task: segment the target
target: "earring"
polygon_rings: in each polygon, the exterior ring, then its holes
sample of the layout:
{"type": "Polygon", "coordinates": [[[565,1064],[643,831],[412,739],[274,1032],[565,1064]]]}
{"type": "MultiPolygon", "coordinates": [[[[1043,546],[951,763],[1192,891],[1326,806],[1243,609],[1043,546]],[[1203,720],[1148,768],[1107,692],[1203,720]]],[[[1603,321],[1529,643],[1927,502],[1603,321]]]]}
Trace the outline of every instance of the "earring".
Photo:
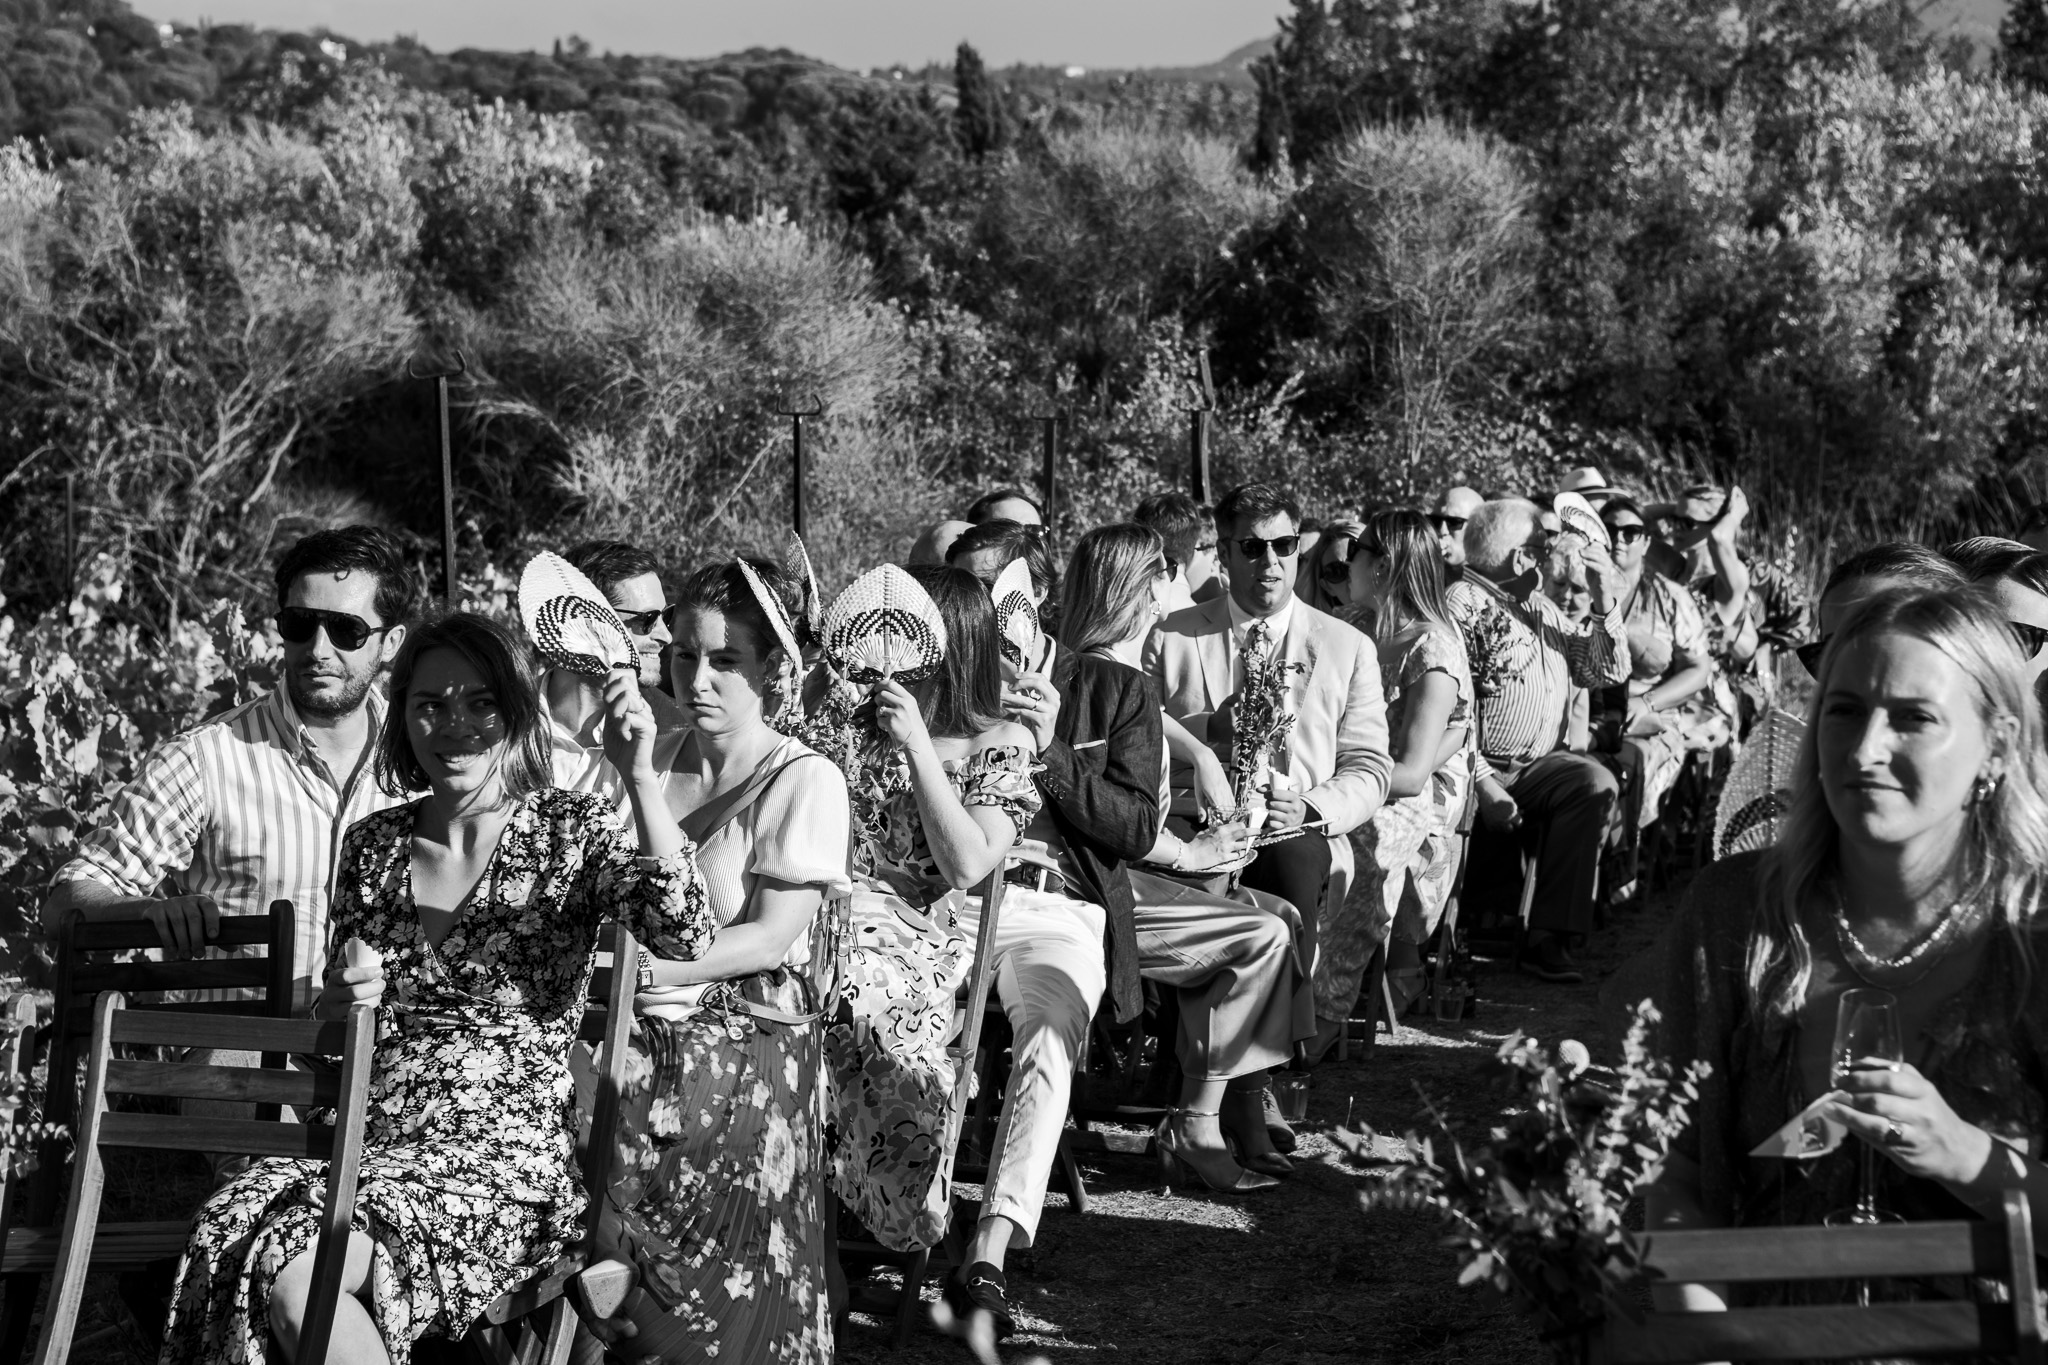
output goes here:
{"type": "Polygon", "coordinates": [[[1973,803],[1981,805],[1989,801],[1996,792],[2002,779],[2000,774],[1980,773],[1973,784],[1972,791],[1973,803]]]}

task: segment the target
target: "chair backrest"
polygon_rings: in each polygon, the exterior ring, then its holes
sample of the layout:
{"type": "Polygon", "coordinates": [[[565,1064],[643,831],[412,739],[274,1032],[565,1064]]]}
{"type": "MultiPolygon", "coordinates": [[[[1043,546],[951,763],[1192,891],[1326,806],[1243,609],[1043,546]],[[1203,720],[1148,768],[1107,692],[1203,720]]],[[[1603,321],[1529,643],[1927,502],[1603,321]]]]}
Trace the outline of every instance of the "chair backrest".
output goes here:
{"type": "Polygon", "coordinates": [[[633,1000],[637,979],[638,944],[624,924],[611,924],[608,956],[602,953],[594,970],[580,1030],[581,1039],[597,1049],[597,1084],[592,1106],[591,1129],[582,1157],[583,1188],[591,1194],[585,1213],[586,1228],[594,1234],[603,1204],[602,1192],[607,1189],[621,1105],[624,1069],[633,1018],[633,1000]]]}
{"type": "Polygon", "coordinates": [[[72,1173],[71,1204],[64,1223],[57,1272],[36,1357],[44,1363],[67,1359],[88,1269],[104,1177],[102,1148],[121,1147],[309,1158],[329,1162],[307,1317],[302,1325],[297,1359],[310,1365],[324,1360],[345,1261],[349,1224],[354,1206],[375,1035],[373,1006],[355,1005],[345,1021],[239,1018],[184,1011],[129,1010],[121,993],[107,990],[97,1000],[72,1173]],[[292,1106],[296,1109],[334,1108],[336,1122],[328,1124],[111,1110],[108,1100],[115,1094],[292,1106]],[[124,1044],[180,1049],[231,1049],[340,1058],[339,1069],[289,1070],[118,1058],[113,1051],[124,1044]]]}
{"type": "Polygon", "coordinates": [[[1648,1238],[1647,1260],[1654,1273],[1667,1282],[1723,1284],[1973,1276],[1997,1279],[2008,1287],[2010,1302],[1993,1304],[1957,1300],[1749,1308],[1719,1312],[1650,1314],[1640,1322],[1608,1321],[1594,1357],[1612,1365],[1667,1365],[1724,1360],[1833,1360],[1970,1355],[2002,1356],[2037,1365],[2044,1359],[2044,1330],[2038,1301],[2030,1207],[2023,1192],[2007,1192],[1999,1214],[1981,1221],[1925,1222],[1854,1228],[1775,1227],[1655,1233],[1648,1238]]]}
{"type": "Polygon", "coordinates": [[[295,910],[292,901],[280,899],[264,915],[222,916],[214,947],[267,950],[260,956],[250,953],[185,961],[94,961],[89,952],[149,950],[162,947],[156,928],[147,920],[87,921],[75,912],[66,919],[60,936],[56,980],[57,1023],[70,1037],[90,1034],[92,1011],[67,1007],[109,990],[131,995],[145,992],[247,990],[262,992],[262,1000],[200,1000],[154,1003],[151,1010],[288,1017],[293,1005],[295,910]]]}
{"type": "Polygon", "coordinates": [[[948,1181],[975,1080],[975,1064],[981,1029],[994,976],[994,946],[1005,885],[1003,864],[998,864],[978,888],[982,903],[966,998],[963,1005],[964,1018],[955,1050],[957,1066],[939,1153],[948,1181]]]}

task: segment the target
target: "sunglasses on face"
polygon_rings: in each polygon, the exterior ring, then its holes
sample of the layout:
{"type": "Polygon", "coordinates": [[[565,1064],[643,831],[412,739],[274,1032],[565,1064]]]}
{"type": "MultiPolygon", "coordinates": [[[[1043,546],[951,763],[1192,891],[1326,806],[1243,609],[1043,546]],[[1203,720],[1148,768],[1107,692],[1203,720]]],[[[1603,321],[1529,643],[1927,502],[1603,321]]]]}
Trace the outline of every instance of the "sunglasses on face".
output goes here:
{"type": "Polygon", "coordinates": [[[1440,535],[1462,534],[1468,522],[1468,518],[1441,514],[1430,517],[1430,523],[1440,535]]]}
{"type": "Polygon", "coordinates": [[[1706,526],[1708,522],[1680,515],[1674,514],[1667,518],[1675,532],[1695,532],[1706,526]]]}
{"type": "Polygon", "coordinates": [[[1650,535],[1648,528],[1640,524],[1609,526],[1610,534],[1617,545],[1624,545],[1647,540],[1650,535]]]}
{"type": "Polygon", "coordinates": [[[651,633],[657,623],[667,621],[673,608],[668,605],[658,609],[636,612],[617,612],[619,618],[630,633],[636,636],[645,636],[651,633]]]}
{"type": "Polygon", "coordinates": [[[1179,573],[1180,563],[1173,557],[1169,555],[1163,557],[1156,571],[1159,577],[1169,579],[1174,577],[1179,573]]]}
{"type": "Polygon", "coordinates": [[[1284,559],[1295,555],[1300,547],[1301,537],[1298,533],[1269,539],[1254,537],[1239,538],[1235,543],[1247,559],[1255,562],[1261,560],[1269,548],[1276,559],[1284,559]]]}
{"type": "Polygon", "coordinates": [[[361,648],[372,633],[383,633],[388,627],[372,626],[353,614],[296,607],[285,607],[275,613],[274,619],[281,637],[286,643],[303,644],[313,641],[317,631],[324,627],[330,641],[337,649],[347,652],[361,648]]]}
{"type": "Polygon", "coordinates": [[[1349,582],[1349,559],[1341,560],[1333,560],[1322,565],[1318,574],[1319,580],[1328,585],[1335,586],[1349,582]]]}
{"type": "Polygon", "coordinates": [[[2048,628],[2010,620],[2008,625],[2015,635],[2024,657],[2030,661],[2040,654],[2044,646],[2048,646],[2048,628]]]}
{"type": "Polygon", "coordinates": [[[1831,636],[1824,636],[1798,646],[1793,650],[1795,657],[1809,675],[1817,679],[1817,671],[1819,663],[1831,636]]]}

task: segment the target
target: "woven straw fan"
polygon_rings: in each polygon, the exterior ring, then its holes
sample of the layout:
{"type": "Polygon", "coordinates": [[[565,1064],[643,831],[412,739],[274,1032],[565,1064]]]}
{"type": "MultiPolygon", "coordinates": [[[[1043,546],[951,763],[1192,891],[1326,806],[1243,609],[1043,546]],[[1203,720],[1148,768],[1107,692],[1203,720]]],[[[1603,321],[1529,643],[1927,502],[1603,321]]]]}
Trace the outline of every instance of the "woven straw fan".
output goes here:
{"type": "Polygon", "coordinates": [[[1805,721],[1774,707],[1757,723],[1729,773],[1715,810],[1714,857],[1724,858],[1740,852],[1771,847],[1777,842],[1782,824],[1791,807],[1796,761],[1806,729],[1805,721]]]}
{"type": "Polygon", "coordinates": [[[803,540],[794,530],[788,533],[783,560],[783,568],[803,586],[804,594],[802,616],[808,630],[814,638],[822,634],[824,605],[821,591],[803,540]]]}
{"type": "Polygon", "coordinates": [[[530,560],[522,571],[518,592],[521,619],[539,654],[549,666],[600,679],[619,668],[637,670],[637,651],[625,626],[604,596],[586,576],[558,555],[543,551],[530,560]]]}
{"type": "Polygon", "coordinates": [[[995,609],[1001,652],[1015,666],[1028,667],[1039,651],[1042,632],[1037,610],[1031,595],[1031,581],[1026,560],[1019,558],[1011,562],[999,575],[991,591],[995,609]]]}
{"type": "Polygon", "coordinates": [[[899,566],[885,564],[862,575],[838,595],[824,615],[824,649],[839,672],[858,683],[868,685],[890,676],[906,683],[914,683],[932,674],[944,660],[947,640],[943,619],[929,594],[899,566]]]}
{"type": "Polygon", "coordinates": [[[1557,515],[1563,532],[1576,534],[1591,544],[1597,544],[1612,550],[1611,538],[1602,520],[1582,495],[1570,492],[1560,492],[1553,499],[1553,509],[1557,515]]]}

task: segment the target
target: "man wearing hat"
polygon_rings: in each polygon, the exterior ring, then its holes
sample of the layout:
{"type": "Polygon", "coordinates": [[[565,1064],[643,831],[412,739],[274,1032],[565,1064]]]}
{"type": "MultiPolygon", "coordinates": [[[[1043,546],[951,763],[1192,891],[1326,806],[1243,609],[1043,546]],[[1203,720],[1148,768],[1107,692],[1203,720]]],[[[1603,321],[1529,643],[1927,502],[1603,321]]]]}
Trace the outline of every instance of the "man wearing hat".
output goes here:
{"type": "Polygon", "coordinates": [[[1612,486],[1598,466],[1587,465],[1574,468],[1567,475],[1557,491],[1575,493],[1584,498],[1596,511],[1610,498],[1622,491],[1612,486]]]}
{"type": "Polygon", "coordinates": [[[1446,584],[1458,581],[1463,575],[1466,562],[1463,533],[1467,521],[1484,500],[1475,489],[1459,485],[1448,488],[1439,500],[1429,519],[1436,532],[1446,566],[1446,584]]]}

